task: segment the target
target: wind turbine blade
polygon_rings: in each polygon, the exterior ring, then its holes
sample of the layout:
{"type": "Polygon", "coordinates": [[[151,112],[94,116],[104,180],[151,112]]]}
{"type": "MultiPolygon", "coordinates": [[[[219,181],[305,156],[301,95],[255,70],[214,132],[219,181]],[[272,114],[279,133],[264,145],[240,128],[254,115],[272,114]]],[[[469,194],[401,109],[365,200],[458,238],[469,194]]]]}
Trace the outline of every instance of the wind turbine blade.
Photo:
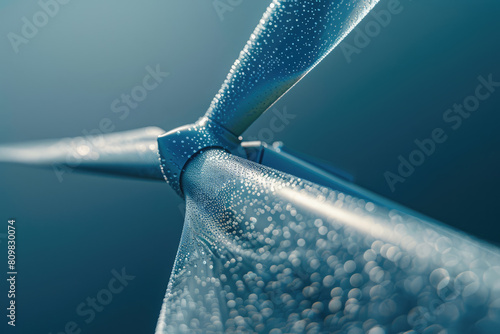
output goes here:
{"type": "Polygon", "coordinates": [[[69,170],[100,173],[143,178],[164,180],[160,167],[157,143],[157,137],[165,132],[161,129],[156,127],[148,127],[129,131],[85,137],[66,138],[57,140],[46,140],[4,145],[0,145],[0,162],[4,162],[52,168],[59,174],[69,170]]]}
{"type": "Polygon", "coordinates": [[[500,250],[483,242],[467,238],[463,233],[453,230],[427,218],[384,206],[380,200],[359,199],[346,192],[331,190],[231,155],[215,148],[195,157],[187,167],[183,179],[187,210],[183,235],[157,327],[156,333],[240,332],[245,333],[328,333],[367,332],[371,333],[412,332],[436,333],[441,331],[495,333],[500,323],[500,250]]]}
{"type": "Polygon", "coordinates": [[[205,116],[222,126],[237,136],[241,135],[257,118],[322,60],[362,19],[375,5],[379,0],[273,0],[249,40],[232,67],[224,83],[212,102],[205,116]]]}

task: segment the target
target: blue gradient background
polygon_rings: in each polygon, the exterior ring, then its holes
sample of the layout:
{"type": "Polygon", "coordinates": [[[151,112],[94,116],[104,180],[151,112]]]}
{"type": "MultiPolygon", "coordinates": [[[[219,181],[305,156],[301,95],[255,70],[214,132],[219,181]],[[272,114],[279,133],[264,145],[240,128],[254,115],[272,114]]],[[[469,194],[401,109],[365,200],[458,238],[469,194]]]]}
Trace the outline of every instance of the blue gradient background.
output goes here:
{"type": "MultiPolygon", "coordinates": [[[[275,106],[297,116],[275,139],[284,141],[288,147],[315,156],[355,175],[360,185],[475,236],[500,245],[499,199],[500,141],[499,123],[500,89],[454,132],[442,120],[443,112],[475,91],[478,76],[491,74],[500,82],[500,20],[500,3],[495,0],[400,0],[404,10],[348,64],[339,47],[275,106]],[[435,127],[445,128],[449,137],[393,194],[385,181],[383,172],[397,170],[397,155],[407,156],[415,148],[413,140],[427,138],[435,127]]],[[[265,0],[245,0],[220,20],[210,0],[158,1],[73,1],[61,7],[59,13],[26,45],[21,45],[19,54],[14,53],[6,36],[10,32],[20,33],[22,16],[31,17],[39,8],[36,1],[9,1],[0,3],[0,143],[81,135],[83,130],[96,129],[102,118],[111,118],[117,132],[155,124],[167,130],[193,121],[203,114],[269,2],[265,0]],[[146,66],[158,64],[171,75],[122,121],[110,109],[111,102],[143,81],[146,66]]],[[[7,328],[8,333],[60,333],[68,321],[76,321],[84,333],[153,333],[183,225],[181,201],[167,185],[157,182],[68,174],[59,182],[52,171],[0,164],[0,233],[6,233],[6,222],[9,217],[17,218],[18,265],[17,328],[7,328]],[[76,306],[107,286],[113,269],[122,269],[137,277],[88,325],[75,312],[76,306]]],[[[263,116],[246,134],[257,135],[260,127],[269,127],[270,113],[263,116]]],[[[0,288],[0,308],[5,311],[7,287],[2,277],[0,288]]],[[[0,238],[1,258],[6,261],[6,241],[0,238]]],[[[382,0],[374,10],[387,9],[388,1],[382,0]]],[[[369,17],[359,25],[361,29],[374,18],[369,17]]],[[[6,327],[6,318],[2,310],[2,328],[6,327]]],[[[352,33],[344,42],[354,44],[352,33]]]]}

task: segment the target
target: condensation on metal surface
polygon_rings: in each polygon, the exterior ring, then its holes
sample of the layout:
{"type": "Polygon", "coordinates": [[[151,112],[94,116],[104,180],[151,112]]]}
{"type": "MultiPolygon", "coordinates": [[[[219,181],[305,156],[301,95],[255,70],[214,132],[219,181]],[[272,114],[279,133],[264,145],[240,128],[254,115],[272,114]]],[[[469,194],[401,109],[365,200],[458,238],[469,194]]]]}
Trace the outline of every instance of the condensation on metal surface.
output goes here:
{"type": "Polygon", "coordinates": [[[428,222],[413,216],[313,184],[233,156],[220,150],[211,150],[196,157],[188,167],[183,179],[187,205],[187,214],[182,238],[157,328],[157,333],[212,333],[227,332],[250,333],[386,333],[412,331],[431,333],[478,332],[495,333],[500,323],[500,254],[498,249],[466,237],[437,223],[428,222]]]}
{"type": "Polygon", "coordinates": [[[357,24],[376,4],[379,0],[274,0],[268,8],[238,58],[233,65],[224,83],[212,102],[205,116],[238,136],[265,110],[304,76],[326,56],[357,24]]]}
{"type": "Polygon", "coordinates": [[[158,147],[160,156],[161,170],[167,183],[183,198],[181,186],[181,176],[188,161],[194,156],[207,147],[215,147],[228,149],[234,149],[239,147],[239,139],[231,135],[228,131],[205,118],[202,118],[194,124],[189,124],[170,131],[158,137],[158,147]]]}

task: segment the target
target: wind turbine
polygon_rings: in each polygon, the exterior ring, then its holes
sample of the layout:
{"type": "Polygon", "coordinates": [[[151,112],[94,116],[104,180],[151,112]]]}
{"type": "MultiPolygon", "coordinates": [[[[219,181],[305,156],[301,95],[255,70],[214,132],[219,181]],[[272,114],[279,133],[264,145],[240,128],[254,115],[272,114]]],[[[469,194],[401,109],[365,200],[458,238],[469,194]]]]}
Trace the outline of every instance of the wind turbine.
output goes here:
{"type": "Polygon", "coordinates": [[[242,142],[241,135],[257,118],[321,61],[362,19],[376,4],[378,0],[274,0],[264,14],[205,115],[195,123],[166,132],[154,127],[84,139],[80,138],[5,146],[0,148],[0,161],[20,163],[49,167],[60,166],[77,170],[165,180],[186,200],[186,218],[178,252],[158,322],[156,333],[238,332],[287,333],[350,332],[402,332],[411,330],[433,333],[446,329],[455,332],[495,332],[500,322],[500,253],[497,248],[469,239],[462,234],[368,192],[277,145],[270,146],[259,142],[242,142]]]}

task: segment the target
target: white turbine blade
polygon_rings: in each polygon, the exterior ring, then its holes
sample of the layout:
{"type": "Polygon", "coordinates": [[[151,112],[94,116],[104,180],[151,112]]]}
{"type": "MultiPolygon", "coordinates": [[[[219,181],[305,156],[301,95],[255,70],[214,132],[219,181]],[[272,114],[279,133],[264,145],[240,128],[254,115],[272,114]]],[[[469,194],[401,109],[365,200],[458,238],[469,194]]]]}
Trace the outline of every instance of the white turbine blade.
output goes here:
{"type": "Polygon", "coordinates": [[[0,145],[0,162],[4,162],[53,168],[57,171],[63,171],[69,169],[77,171],[92,172],[163,180],[159,159],[157,143],[157,137],[165,132],[161,129],[156,127],[149,127],[129,131],[85,137],[66,138],[57,140],[48,140],[4,145],[0,145]]]}
{"type": "Polygon", "coordinates": [[[355,27],[376,4],[379,0],[273,0],[233,66],[205,116],[222,126],[237,136],[241,135],[257,118],[311,70],[342,41],[345,36],[355,27]]]}
{"type": "Polygon", "coordinates": [[[495,333],[500,325],[500,250],[480,241],[469,239],[463,234],[432,221],[381,205],[343,193],[316,185],[233,156],[216,148],[199,155],[190,163],[182,179],[187,203],[187,215],[182,238],[157,327],[156,333],[199,333],[203,332],[260,333],[330,333],[365,332],[382,333],[410,331],[436,333],[441,331],[495,333]]]}

